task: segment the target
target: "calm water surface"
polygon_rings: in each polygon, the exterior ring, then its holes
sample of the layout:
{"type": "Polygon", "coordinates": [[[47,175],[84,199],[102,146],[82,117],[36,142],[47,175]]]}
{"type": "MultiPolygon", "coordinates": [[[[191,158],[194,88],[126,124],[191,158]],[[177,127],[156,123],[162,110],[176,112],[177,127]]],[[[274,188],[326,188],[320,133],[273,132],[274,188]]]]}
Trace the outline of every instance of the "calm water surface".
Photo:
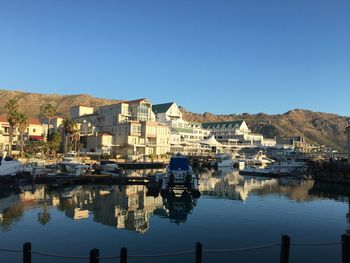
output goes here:
{"type": "MultiPolygon", "coordinates": [[[[339,241],[342,234],[349,230],[349,198],[341,196],[343,192],[316,185],[311,181],[284,179],[275,179],[240,176],[237,171],[222,170],[200,172],[202,197],[195,199],[190,196],[174,196],[164,199],[160,196],[152,197],[145,186],[80,186],[57,190],[53,190],[39,185],[22,188],[20,193],[0,193],[0,248],[21,249],[22,244],[27,241],[31,241],[33,250],[59,254],[87,256],[89,250],[95,247],[99,248],[101,256],[118,255],[121,247],[126,245],[129,254],[150,254],[193,249],[195,242],[201,241],[204,249],[237,248],[255,246],[279,242],[281,234],[289,234],[294,242],[327,242],[339,241]]],[[[331,246],[292,246],[291,251],[291,262],[340,262],[341,249],[339,244],[331,246]]],[[[232,253],[206,254],[203,262],[279,262],[279,246],[255,251],[232,253]]],[[[128,262],[194,262],[194,255],[187,255],[164,258],[130,258],[128,262]]],[[[88,262],[88,260],[80,260],[48,258],[34,255],[33,262],[88,262]]],[[[0,252],[0,262],[21,262],[21,254],[0,252]]],[[[119,262],[115,259],[100,262],[119,262]]]]}

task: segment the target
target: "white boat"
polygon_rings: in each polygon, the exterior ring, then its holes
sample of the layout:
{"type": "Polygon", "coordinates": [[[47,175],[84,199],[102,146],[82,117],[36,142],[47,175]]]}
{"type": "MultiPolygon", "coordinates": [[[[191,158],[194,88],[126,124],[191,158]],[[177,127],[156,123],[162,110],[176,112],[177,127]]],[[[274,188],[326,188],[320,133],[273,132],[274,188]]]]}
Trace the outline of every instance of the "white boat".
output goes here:
{"type": "Polygon", "coordinates": [[[234,160],[235,163],[244,162],[246,166],[247,165],[260,165],[265,166],[275,162],[274,160],[269,158],[261,151],[258,152],[258,153],[253,156],[249,157],[239,156],[237,156],[234,160]]]}
{"type": "Polygon", "coordinates": [[[121,171],[117,163],[113,162],[101,162],[97,169],[97,173],[105,175],[118,176],[121,174],[121,171]]]}
{"type": "Polygon", "coordinates": [[[217,162],[217,166],[220,167],[230,167],[232,168],[234,164],[234,159],[232,155],[230,154],[219,154],[215,156],[217,162]]]}
{"type": "Polygon", "coordinates": [[[3,152],[3,156],[1,157],[0,158],[0,177],[10,176],[14,176],[18,173],[23,171],[24,165],[20,162],[16,160],[9,156],[5,156],[8,154],[5,152],[3,152]]]}
{"type": "Polygon", "coordinates": [[[48,176],[72,176],[77,177],[88,173],[90,168],[89,166],[78,163],[70,162],[60,162],[62,163],[57,163],[55,167],[55,171],[53,173],[49,173],[48,176]]]}
{"type": "Polygon", "coordinates": [[[69,152],[63,156],[62,159],[63,162],[66,162],[79,163],[80,161],[75,152],[69,152]]]}
{"type": "Polygon", "coordinates": [[[296,172],[301,172],[306,170],[307,166],[306,162],[302,161],[290,160],[285,160],[287,161],[277,162],[268,166],[268,168],[274,172],[279,173],[287,173],[285,174],[296,172]]]}
{"type": "Polygon", "coordinates": [[[307,170],[307,166],[306,162],[301,161],[289,160],[290,161],[285,161],[277,163],[272,164],[266,167],[267,168],[248,167],[239,172],[241,175],[274,176],[282,176],[299,175],[307,170]]]}

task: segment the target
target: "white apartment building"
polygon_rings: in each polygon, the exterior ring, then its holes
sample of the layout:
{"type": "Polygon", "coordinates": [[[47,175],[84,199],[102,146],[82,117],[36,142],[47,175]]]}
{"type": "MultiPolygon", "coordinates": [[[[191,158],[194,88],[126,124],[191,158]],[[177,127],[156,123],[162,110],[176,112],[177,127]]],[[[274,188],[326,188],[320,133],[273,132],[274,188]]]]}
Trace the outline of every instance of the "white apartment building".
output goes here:
{"type": "MultiPolygon", "coordinates": [[[[105,149],[109,149],[110,153],[125,157],[155,154],[159,155],[167,153],[169,150],[168,144],[169,138],[169,132],[167,126],[155,121],[155,116],[152,110],[152,103],[148,100],[144,98],[136,100],[128,101],[123,101],[119,103],[99,107],[95,113],[92,108],[88,109],[86,107],[79,109],[80,106],[74,107],[71,111],[71,118],[80,124],[80,130],[84,147],[88,152],[95,140],[87,139],[90,137],[98,137],[102,133],[107,133],[112,135],[111,143],[108,147],[104,146],[105,149]]],[[[94,151],[103,152],[98,146],[94,151]]]]}
{"type": "Polygon", "coordinates": [[[263,135],[261,134],[252,133],[248,127],[245,121],[230,121],[228,122],[218,122],[204,123],[202,124],[203,128],[210,130],[212,135],[214,135],[217,140],[221,143],[225,145],[234,146],[242,145],[261,146],[276,146],[276,140],[272,139],[264,139],[263,135]]]}
{"type": "Polygon", "coordinates": [[[94,108],[92,107],[80,105],[78,105],[70,108],[70,118],[73,119],[77,118],[81,116],[93,114],[94,112],[94,108]]]}
{"type": "Polygon", "coordinates": [[[165,124],[169,127],[170,131],[169,143],[170,145],[170,153],[182,153],[188,155],[197,155],[201,154],[201,147],[199,143],[201,141],[209,136],[210,132],[209,130],[204,129],[200,123],[194,123],[188,122],[182,119],[182,114],[175,102],[153,105],[152,109],[155,115],[157,121],[165,124]]]}

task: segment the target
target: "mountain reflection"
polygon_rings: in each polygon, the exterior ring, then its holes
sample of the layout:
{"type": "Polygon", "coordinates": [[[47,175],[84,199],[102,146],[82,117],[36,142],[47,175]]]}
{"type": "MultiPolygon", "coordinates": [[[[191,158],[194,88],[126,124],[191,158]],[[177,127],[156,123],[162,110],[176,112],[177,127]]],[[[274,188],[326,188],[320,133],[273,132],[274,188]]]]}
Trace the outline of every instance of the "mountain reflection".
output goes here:
{"type": "MultiPolygon", "coordinates": [[[[171,222],[177,224],[184,223],[190,215],[197,204],[197,199],[186,192],[180,191],[174,191],[163,197],[157,192],[148,190],[146,186],[137,185],[119,186],[100,186],[94,185],[76,186],[53,190],[42,185],[20,187],[20,192],[8,192],[0,191],[0,226],[3,231],[9,231],[12,225],[22,220],[27,210],[37,209],[37,221],[43,225],[50,224],[52,217],[51,212],[55,209],[62,212],[69,218],[73,220],[82,220],[86,219],[118,229],[125,229],[143,234],[149,229],[151,217],[154,216],[167,219],[171,222]]],[[[279,195],[298,202],[304,202],[316,199],[323,199],[327,198],[339,200],[339,195],[345,203],[349,201],[342,196],[349,196],[348,192],[341,191],[337,188],[328,188],[312,181],[298,180],[287,178],[270,178],[242,176],[235,170],[206,170],[199,172],[201,196],[214,197],[249,202],[249,196],[258,196],[279,195]]],[[[349,219],[349,213],[345,216],[349,219]]]]}

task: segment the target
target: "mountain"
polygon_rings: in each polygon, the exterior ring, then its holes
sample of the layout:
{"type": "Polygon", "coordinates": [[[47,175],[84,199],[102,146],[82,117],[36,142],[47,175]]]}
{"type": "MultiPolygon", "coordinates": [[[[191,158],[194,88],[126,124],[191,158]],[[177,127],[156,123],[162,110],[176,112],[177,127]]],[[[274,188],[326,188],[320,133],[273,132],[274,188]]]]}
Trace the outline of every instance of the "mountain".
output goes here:
{"type": "Polygon", "coordinates": [[[115,103],[121,100],[111,100],[99,98],[95,98],[91,96],[86,94],[70,95],[46,94],[30,93],[26,92],[16,91],[0,90],[0,114],[4,114],[6,109],[4,109],[6,102],[10,99],[14,99],[18,101],[19,106],[20,110],[27,114],[30,117],[42,117],[40,114],[40,107],[45,104],[50,103],[57,106],[57,115],[68,116],[70,107],[78,105],[82,105],[96,107],[109,104],[115,103]]]}
{"type": "MultiPolygon", "coordinates": [[[[314,112],[308,110],[294,109],[283,114],[269,115],[264,113],[252,114],[245,113],[241,114],[216,115],[208,112],[201,114],[189,112],[184,108],[180,106],[184,119],[189,121],[202,122],[227,121],[236,120],[245,120],[253,132],[261,133],[268,138],[273,138],[276,136],[289,137],[303,135],[309,143],[318,144],[324,144],[339,149],[345,149],[346,145],[346,140],[345,129],[347,126],[347,118],[343,116],[328,113],[314,112]]],[[[58,111],[57,115],[68,116],[69,108],[76,105],[83,105],[95,107],[119,102],[121,100],[111,100],[100,98],[95,98],[86,94],[72,95],[42,94],[14,91],[0,90],[0,115],[5,113],[4,106],[9,99],[17,99],[20,106],[20,109],[30,117],[42,117],[40,114],[40,106],[49,103],[57,105],[58,111]]]]}
{"type": "Polygon", "coordinates": [[[235,120],[245,120],[252,131],[256,133],[260,133],[269,138],[274,138],[275,136],[288,137],[299,136],[304,136],[307,142],[318,145],[322,145],[322,144],[333,147],[336,149],[343,150],[346,148],[346,137],[345,130],[348,125],[348,118],[340,115],[319,112],[315,112],[308,110],[297,109],[289,111],[283,114],[269,115],[264,113],[252,114],[245,113],[241,114],[217,115],[207,112],[203,114],[191,113],[184,108],[180,108],[183,114],[183,118],[189,121],[200,122],[228,121],[235,120]]]}

